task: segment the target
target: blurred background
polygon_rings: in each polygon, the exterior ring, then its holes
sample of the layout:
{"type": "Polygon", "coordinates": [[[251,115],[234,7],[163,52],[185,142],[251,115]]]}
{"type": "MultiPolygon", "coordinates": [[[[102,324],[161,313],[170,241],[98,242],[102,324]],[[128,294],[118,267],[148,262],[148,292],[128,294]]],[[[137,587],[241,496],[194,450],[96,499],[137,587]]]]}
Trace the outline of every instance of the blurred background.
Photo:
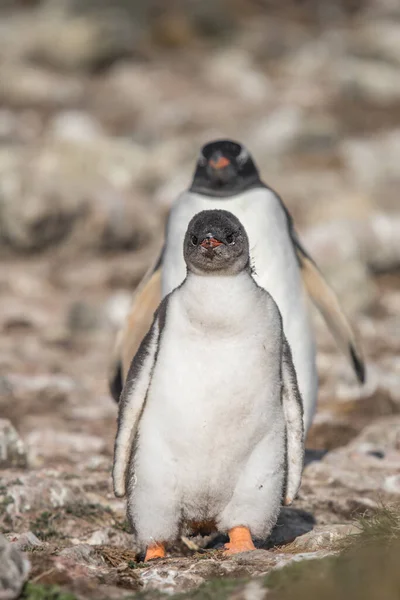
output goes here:
{"type": "MultiPolygon", "coordinates": [[[[171,203],[190,181],[201,144],[221,136],[241,140],[253,154],[265,182],[278,191],[291,212],[304,243],[330,281],[363,340],[369,368],[367,386],[358,388],[351,370],[320,321],[316,320],[320,350],[318,361],[321,379],[320,409],[308,442],[311,447],[329,450],[347,443],[378,417],[400,411],[400,335],[398,315],[400,303],[400,3],[396,0],[4,0],[0,1],[0,417],[10,456],[1,466],[11,468],[32,467],[25,482],[31,510],[46,503],[46,469],[53,469],[53,479],[78,470],[85,479],[95,470],[99,478],[89,484],[111,502],[109,475],[116,411],[107,391],[107,370],[115,333],[126,313],[135,286],[162,245],[164,221],[171,203]]],[[[26,521],[10,502],[5,530],[22,530],[26,521]]]]}

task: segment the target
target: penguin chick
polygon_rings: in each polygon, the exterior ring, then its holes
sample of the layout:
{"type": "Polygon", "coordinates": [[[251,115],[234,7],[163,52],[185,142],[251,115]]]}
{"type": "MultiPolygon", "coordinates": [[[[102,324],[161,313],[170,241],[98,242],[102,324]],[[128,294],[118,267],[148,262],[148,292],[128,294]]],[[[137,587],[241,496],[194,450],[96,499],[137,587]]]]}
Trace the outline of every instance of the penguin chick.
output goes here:
{"type": "Polygon", "coordinates": [[[261,180],[255,161],[244,145],[230,140],[218,140],[208,143],[201,149],[190,188],[182,193],[172,207],[168,221],[164,249],[154,268],[148,273],[134,298],[129,317],[119,336],[111,366],[110,385],[114,398],[118,401],[129,366],[144,334],[152,322],[154,312],[162,299],[185,279],[186,267],[182,254],[182,244],[189,221],[196,214],[205,209],[223,208],[234,214],[243,225],[249,237],[253,274],[257,284],[270,293],[277,304],[282,316],[285,333],[291,348],[299,386],[304,404],[305,430],[309,428],[315,414],[318,390],[315,335],[311,320],[307,292],[323,316],[339,345],[347,355],[360,382],[365,380],[365,370],[362,352],[352,327],[342,311],[336,296],[324,279],[317,266],[304,249],[296,233],[291,216],[279,196],[261,180]]]}
{"type": "Polygon", "coordinates": [[[276,522],[282,501],[290,505],[300,486],[304,450],[302,404],[289,346],[284,334],[279,310],[271,295],[257,285],[251,274],[248,238],[244,228],[235,216],[227,211],[211,210],[199,213],[190,221],[184,240],[184,257],[187,267],[186,277],[181,285],[164,298],[157,311],[153,323],[132,362],[121,397],[113,467],[114,492],[119,497],[127,496],[128,517],[140,545],[147,548],[145,560],[165,556],[165,543],[175,541],[184,522],[214,522],[219,531],[230,534],[225,553],[230,554],[254,549],[253,538],[266,538],[276,522]]]}

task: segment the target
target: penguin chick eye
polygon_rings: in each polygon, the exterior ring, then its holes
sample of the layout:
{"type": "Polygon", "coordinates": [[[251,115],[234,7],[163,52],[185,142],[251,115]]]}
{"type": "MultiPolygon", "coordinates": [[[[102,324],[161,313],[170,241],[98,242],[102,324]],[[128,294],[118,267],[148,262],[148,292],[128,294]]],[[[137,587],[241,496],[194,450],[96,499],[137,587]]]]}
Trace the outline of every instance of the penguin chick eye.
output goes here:
{"type": "Polygon", "coordinates": [[[226,240],[229,245],[233,245],[235,243],[233,234],[231,234],[226,237],[226,240]]]}
{"type": "Polygon", "coordinates": [[[195,235],[191,235],[191,241],[192,245],[196,246],[198,243],[198,239],[195,235]]]}

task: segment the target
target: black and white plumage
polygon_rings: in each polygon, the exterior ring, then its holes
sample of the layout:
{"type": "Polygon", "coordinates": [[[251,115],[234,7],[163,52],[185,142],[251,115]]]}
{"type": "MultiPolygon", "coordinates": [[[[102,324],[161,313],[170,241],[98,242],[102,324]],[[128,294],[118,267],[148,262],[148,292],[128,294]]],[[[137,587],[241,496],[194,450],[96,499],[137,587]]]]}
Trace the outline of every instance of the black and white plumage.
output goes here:
{"type": "Polygon", "coordinates": [[[177,539],[182,521],[214,521],[220,531],[229,531],[238,526],[246,526],[254,537],[266,537],[276,522],[284,494],[286,505],[293,500],[300,486],[304,448],[302,406],[289,346],[284,335],[279,310],[271,295],[256,284],[251,273],[248,240],[245,230],[236,217],[226,211],[212,210],[197,214],[189,225],[184,244],[187,273],[182,284],[165,297],[155,315],[154,321],[131,365],[120,401],[118,431],[116,439],[113,475],[116,496],[127,496],[128,514],[140,544],[144,546],[177,539]]]}
{"type": "Polygon", "coordinates": [[[132,357],[151,321],[153,313],[161,299],[182,282],[185,276],[185,264],[182,256],[181,245],[190,219],[200,211],[215,208],[224,208],[237,216],[245,227],[250,241],[250,254],[256,282],[271,294],[278,305],[282,316],[285,333],[291,347],[304,407],[305,426],[307,431],[315,413],[318,388],[315,339],[306,291],[324,317],[337,341],[348,357],[360,382],[365,380],[365,369],[362,353],[352,328],[342,311],[335,295],[324,279],[313,260],[304,249],[296,233],[291,217],[279,196],[261,181],[257,168],[251,156],[243,145],[227,140],[211,142],[203,147],[198,160],[191,187],[183,192],[171,209],[168,221],[164,249],[155,267],[148,274],[134,298],[131,312],[126,324],[120,334],[115,351],[110,379],[114,384],[116,400],[132,357]]]}

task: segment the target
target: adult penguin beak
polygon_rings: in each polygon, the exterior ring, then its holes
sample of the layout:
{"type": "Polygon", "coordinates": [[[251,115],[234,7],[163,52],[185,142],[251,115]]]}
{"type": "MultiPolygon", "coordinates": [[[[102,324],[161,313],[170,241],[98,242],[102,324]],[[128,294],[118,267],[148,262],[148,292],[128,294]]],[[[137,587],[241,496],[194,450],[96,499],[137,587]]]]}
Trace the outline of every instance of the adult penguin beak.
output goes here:
{"type": "Polygon", "coordinates": [[[209,163],[210,167],[215,170],[220,170],[225,168],[226,167],[231,164],[229,159],[218,152],[219,153],[212,154],[214,155],[210,158],[209,163]]]}

